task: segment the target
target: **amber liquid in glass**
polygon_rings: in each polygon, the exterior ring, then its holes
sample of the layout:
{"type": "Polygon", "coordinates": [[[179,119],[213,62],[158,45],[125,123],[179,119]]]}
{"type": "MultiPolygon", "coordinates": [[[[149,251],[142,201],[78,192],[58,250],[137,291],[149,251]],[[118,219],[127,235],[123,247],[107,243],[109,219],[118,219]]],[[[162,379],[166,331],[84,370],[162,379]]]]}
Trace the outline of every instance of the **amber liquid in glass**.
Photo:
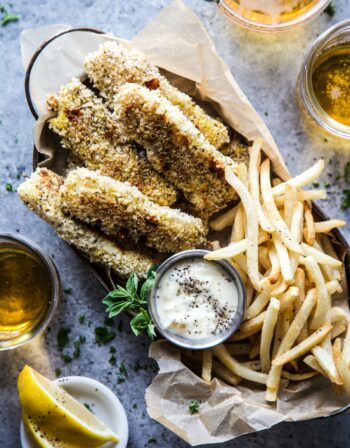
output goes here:
{"type": "Polygon", "coordinates": [[[10,246],[0,247],[0,340],[9,340],[31,331],[41,319],[48,308],[51,296],[51,284],[48,273],[45,268],[31,253],[16,247],[10,246]]]}
{"type": "Polygon", "coordinates": [[[327,50],[320,58],[317,62],[312,77],[313,89],[316,97],[320,105],[328,115],[337,121],[345,125],[350,126],[350,46],[344,45],[327,50]]]}

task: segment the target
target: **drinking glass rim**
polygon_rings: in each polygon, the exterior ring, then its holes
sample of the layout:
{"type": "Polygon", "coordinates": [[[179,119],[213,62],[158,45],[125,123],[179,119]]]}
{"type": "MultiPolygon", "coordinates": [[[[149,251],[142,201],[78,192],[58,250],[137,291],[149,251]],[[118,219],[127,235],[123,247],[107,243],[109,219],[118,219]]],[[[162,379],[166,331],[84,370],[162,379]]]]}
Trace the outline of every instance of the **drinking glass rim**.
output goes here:
{"type": "Polygon", "coordinates": [[[7,341],[0,341],[0,351],[10,350],[15,349],[24,345],[31,341],[46,329],[52,318],[57,308],[61,289],[59,273],[53,261],[43,249],[39,245],[23,235],[14,234],[12,233],[2,232],[0,235],[0,248],[3,242],[7,241],[16,243],[25,248],[36,255],[46,269],[49,275],[51,286],[51,295],[48,308],[40,320],[32,329],[25,333],[7,341]],[[31,335],[28,337],[28,332],[31,335]]]}

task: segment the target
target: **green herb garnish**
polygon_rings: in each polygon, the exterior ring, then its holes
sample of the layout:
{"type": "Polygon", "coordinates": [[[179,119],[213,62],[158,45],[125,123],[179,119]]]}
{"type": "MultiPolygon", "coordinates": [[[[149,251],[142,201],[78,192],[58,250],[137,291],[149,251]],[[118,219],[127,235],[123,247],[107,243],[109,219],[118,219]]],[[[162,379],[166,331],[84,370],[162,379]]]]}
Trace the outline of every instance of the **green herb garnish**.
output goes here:
{"type": "Polygon", "coordinates": [[[157,439],[154,437],[150,437],[147,442],[149,444],[153,443],[157,443],[157,439]]]}
{"type": "Polygon", "coordinates": [[[129,376],[128,375],[127,370],[123,361],[120,365],[119,370],[121,375],[123,375],[125,377],[129,376]]]}
{"type": "Polygon", "coordinates": [[[319,187],[320,183],[319,185],[319,182],[316,181],[311,184],[316,188],[319,187]]]}
{"type": "Polygon", "coordinates": [[[1,23],[0,21],[1,26],[4,26],[11,22],[17,21],[19,20],[19,16],[12,13],[11,12],[9,8],[9,5],[5,6],[0,6],[0,13],[2,14],[1,23]]]}
{"type": "Polygon", "coordinates": [[[56,368],[55,371],[56,378],[57,376],[58,378],[61,374],[61,369],[60,368],[56,368]]]}
{"type": "Polygon", "coordinates": [[[57,336],[57,344],[59,348],[59,349],[63,349],[69,342],[69,334],[71,330],[67,328],[62,328],[58,331],[57,336]]]}
{"type": "Polygon", "coordinates": [[[347,162],[344,168],[344,178],[345,182],[350,183],[350,162],[347,162]]]}
{"type": "Polygon", "coordinates": [[[111,331],[110,331],[105,327],[98,327],[96,328],[95,329],[95,341],[98,343],[106,343],[114,339],[115,337],[115,333],[111,331]]]}
{"type": "Polygon", "coordinates": [[[72,361],[72,357],[70,355],[66,354],[62,354],[61,357],[62,360],[66,363],[70,363],[72,361]]]}
{"type": "Polygon", "coordinates": [[[6,191],[10,192],[14,192],[14,191],[13,187],[11,183],[6,183],[5,185],[6,191]]]}
{"type": "Polygon", "coordinates": [[[114,366],[116,364],[116,360],[117,360],[115,355],[112,355],[109,359],[109,363],[114,366]]]}
{"type": "Polygon", "coordinates": [[[112,346],[110,347],[109,348],[109,353],[113,354],[116,353],[116,348],[112,346]]]}
{"type": "Polygon", "coordinates": [[[191,414],[193,414],[199,412],[200,402],[197,400],[191,400],[190,404],[189,405],[189,410],[191,414]]]}
{"type": "Polygon", "coordinates": [[[341,208],[345,210],[346,209],[350,207],[350,189],[346,189],[344,190],[343,191],[343,196],[341,204],[341,208]]]}
{"type": "Polygon", "coordinates": [[[119,385],[123,383],[125,380],[123,377],[119,376],[118,376],[117,380],[117,384],[119,385]]]}
{"type": "Polygon", "coordinates": [[[85,322],[85,315],[80,315],[79,318],[79,323],[82,324],[85,322]]]}
{"type": "Polygon", "coordinates": [[[77,339],[79,340],[74,341],[74,345],[75,349],[73,353],[73,358],[77,359],[80,355],[81,349],[81,344],[85,343],[86,339],[85,336],[81,336],[77,339]]]}
{"type": "Polygon", "coordinates": [[[88,403],[84,403],[85,408],[91,412],[93,415],[94,413],[91,408],[91,407],[88,403]]]}
{"type": "Polygon", "coordinates": [[[70,286],[69,288],[66,288],[62,291],[64,291],[64,293],[69,295],[72,294],[73,290],[70,286]]]}
{"type": "Polygon", "coordinates": [[[335,15],[336,9],[336,8],[333,2],[331,2],[327,7],[325,10],[325,14],[326,12],[330,17],[331,15],[331,17],[335,15]]]}
{"type": "Polygon", "coordinates": [[[330,188],[331,185],[330,182],[325,182],[324,185],[325,188],[330,188]]]}
{"type": "Polygon", "coordinates": [[[156,266],[150,269],[147,274],[147,278],[140,287],[138,276],[134,273],[130,276],[126,284],[125,288],[119,285],[104,298],[103,303],[107,306],[107,310],[109,318],[115,317],[124,311],[130,311],[134,316],[130,323],[131,328],[135,335],[137,336],[146,331],[150,339],[153,340],[156,335],[153,323],[151,320],[147,307],[147,297],[154,284],[156,277],[156,266]]]}

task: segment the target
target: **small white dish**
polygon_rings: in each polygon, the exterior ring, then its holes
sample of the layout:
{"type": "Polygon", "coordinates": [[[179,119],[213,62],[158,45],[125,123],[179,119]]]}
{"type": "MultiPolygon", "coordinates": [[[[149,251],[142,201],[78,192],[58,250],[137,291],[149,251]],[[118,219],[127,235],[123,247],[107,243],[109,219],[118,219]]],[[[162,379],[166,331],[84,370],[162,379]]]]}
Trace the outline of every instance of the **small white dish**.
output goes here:
{"type": "MultiPolygon", "coordinates": [[[[114,393],[107,387],[96,380],[87,377],[77,376],[58,378],[55,383],[59,384],[62,388],[79,402],[84,405],[90,406],[92,412],[106,424],[112,431],[116,433],[119,439],[118,443],[108,445],[109,448],[126,448],[128,440],[128,423],[126,413],[121,403],[114,393]]],[[[20,432],[21,448],[36,448],[36,446],[30,439],[24,427],[23,422],[21,422],[20,432]]]]}

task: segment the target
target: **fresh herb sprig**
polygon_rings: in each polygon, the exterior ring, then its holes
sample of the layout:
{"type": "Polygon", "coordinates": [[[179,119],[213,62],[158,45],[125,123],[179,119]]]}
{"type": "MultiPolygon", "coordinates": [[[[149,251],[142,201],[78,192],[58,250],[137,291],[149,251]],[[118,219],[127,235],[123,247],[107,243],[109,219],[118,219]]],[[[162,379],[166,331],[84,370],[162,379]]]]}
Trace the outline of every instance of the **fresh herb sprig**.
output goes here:
{"type": "Polygon", "coordinates": [[[20,17],[17,15],[13,14],[10,10],[10,5],[1,5],[0,8],[0,12],[2,15],[1,19],[0,20],[0,25],[2,26],[6,26],[8,23],[18,21],[20,17]]]}
{"type": "Polygon", "coordinates": [[[199,412],[200,402],[198,400],[192,399],[189,405],[189,410],[191,415],[199,412]]]}
{"type": "Polygon", "coordinates": [[[152,341],[156,336],[155,329],[147,308],[147,297],[154,284],[156,277],[156,265],[148,271],[146,279],[141,286],[137,274],[134,273],[129,277],[125,287],[119,285],[104,298],[103,302],[107,307],[107,312],[110,319],[120,314],[125,311],[130,311],[134,316],[130,323],[131,328],[135,335],[138,336],[145,331],[152,341]]]}

